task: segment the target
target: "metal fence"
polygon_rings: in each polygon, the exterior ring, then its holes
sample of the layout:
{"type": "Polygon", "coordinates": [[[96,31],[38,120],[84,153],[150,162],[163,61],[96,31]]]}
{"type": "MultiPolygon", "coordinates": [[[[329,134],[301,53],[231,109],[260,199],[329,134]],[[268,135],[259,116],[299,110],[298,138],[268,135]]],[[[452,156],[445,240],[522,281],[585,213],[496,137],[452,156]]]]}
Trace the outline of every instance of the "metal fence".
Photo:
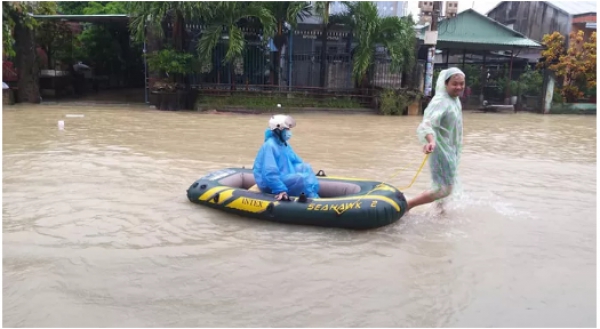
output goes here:
{"type": "Polygon", "coordinates": [[[543,90],[543,71],[535,69],[534,66],[510,68],[507,64],[497,64],[471,63],[463,65],[462,63],[446,64],[435,64],[433,81],[437,81],[437,76],[441,70],[451,66],[461,68],[466,76],[466,82],[464,95],[462,97],[463,104],[470,106],[480,106],[483,98],[496,104],[512,104],[523,110],[535,110],[539,107],[543,90]]]}
{"type": "MultiPolygon", "coordinates": [[[[354,93],[363,95],[368,92],[356,90],[352,75],[352,56],[346,43],[339,31],[330,33],[331,40],[328,45],[325,84],[321,87],[321,59],[320,38],[317,32],[310,42],[301,38],[303,33],[297,32],[289,36],[288,47],[283,48],[279,67],[275,67],[275,53],[268,44],[260,41],[260,31],[249,29],[242,29],[247,41],[242,58],[234,63],[222,63],[226,50],[226,41],[222,42],[213,50],[212,69],[189,74],[187,80],[193,89],[204,90],[280,91],[322,94],[326,93],[341,94],[349,94],[354,93]],[[290,57],[289,48],[292,53],[290,57]]],[[[400,88],[402,74],[391,71],[391,60],[385,56],[379,55],[375,57],[373,73],[370,83],[370,88],[400,88]]],[[[187,23],[187,51],[197,55],[197,46],[204,26],[187,23]]],[[[173,35],[167,31],[167,38],[173,35]]]]}

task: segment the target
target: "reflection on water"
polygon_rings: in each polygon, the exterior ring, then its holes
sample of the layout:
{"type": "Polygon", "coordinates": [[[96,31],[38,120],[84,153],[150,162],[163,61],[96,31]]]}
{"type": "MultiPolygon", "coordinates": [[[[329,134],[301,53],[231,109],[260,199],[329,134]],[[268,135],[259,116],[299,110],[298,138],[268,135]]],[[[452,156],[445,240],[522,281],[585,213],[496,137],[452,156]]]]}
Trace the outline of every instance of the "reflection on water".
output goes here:
{"type": "MultiPolygon", "coordinates": [[[[235,217],[189,203],[184,192],[191,183],[209,171],[229,166],[250,166],[264,136],[268,115],[211,115],[150,111],[142,108],[31,106],[17,106],[3,109],[3,309],[5,326],[220,326],[346,326],[413,326],[495,326],[595,326],[596,228],[596,130],[595,117],[485,114],[465,113],[465,144],[460,171],[462,187],[442,217],[426,206],[415,209],[397,224],[366,232],[283,225],[235,217]],[[65,120],[65,131],[57,130],[57,120],[65,120]],[[67,118],[66,114],[84,114],[84,118],[67,118]]],[[[408,184],[423,158],[414,132],[420,118],[353,115],[299,114],[292,144],[301,157],[329,174],[386,180],[402,166],[411,168],[388,182],[402,187],[408,184]]],[[[430,186],[427,168],[406,195],[411,196],[430,186]]]]}

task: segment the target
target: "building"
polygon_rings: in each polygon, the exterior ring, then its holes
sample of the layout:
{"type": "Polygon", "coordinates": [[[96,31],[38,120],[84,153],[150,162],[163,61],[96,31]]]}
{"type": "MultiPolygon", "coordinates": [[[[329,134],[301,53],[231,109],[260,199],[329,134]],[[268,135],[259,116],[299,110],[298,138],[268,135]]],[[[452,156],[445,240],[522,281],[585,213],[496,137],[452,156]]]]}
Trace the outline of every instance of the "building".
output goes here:
{"type": "MultiPolygon", "coordinates": [[[[418,1],[419,11],[419,18],[418,23],[422,25],[422,24],[431,23],[434,1],[418,1]]],[[[443,8],[440,4],[440,11],[439,15],[442,17],[440,19],[444,17],[450,18],[456,16],[458,12],[458,1],[440,1],[440,3],[443,3],[443,8]]]]}
{"type": "MultiPolygon", "coordinates": [[[[556,31],[567,37],[567,43],[569,34],[580,30],[584,31],[585,39],[589,38],[592,32],[596,30],[596,15],[597,9],[595,1],[538,1],[532,2],[518,1],[502,1],[494,8],[487,13],[487,16],[526,36],[531,39],[541,42],[545,34],[551,34],[556,31]]],[[[531,50],[521,52],[520,56],[536,59],[539,57],[539,51],[531,50]]]]}
{"type": "Polygon", "coordinates": [[[445,4],[444,8],[444,12],[443,16],[447,18],[455,17],[457,15],[458,11],[458,1],[447,1],[443,3],[445,4]]]}
{"type": "Polygon", "coordinates": [[[422,24],[431,23],[432,14],[433,8],[433,1],[420,1],[418,2],[419,14],[419,18],[418,23],[422,25],[422,24]]]}
{"type": "MultiPolygon", "coordinates": [[[[408,15],[408,1],[373,1],[377,6],[379,17],[385,17],[392,16],[403,17],[408,15]]],[[[340,1],[335,1],[330,4],[330,14],[332,15],[339,14],[343,13],[346,9],[345,5],[340,1]]]]}
{"type": "Polygon", "coordinates": [[[384,17],[391,16],[402,17],[408,15],[408,1],[375,1],[378,10],[379,16],[384,17]]]}
{"type": "Polygon", "coordinates": [[[399,5],[398,6],[398,12],[397,16],[402,17],[408,16],[409,14],[409,2],[407,1],[398,1],[399,5]]]}
{"type": "Polygon", "coordinates": [[[335,15],[344,13],[346,10],[346,6],[340,1],[335,1],[331,3],[329,7],[329,11],[330,15],[335,15]]]}

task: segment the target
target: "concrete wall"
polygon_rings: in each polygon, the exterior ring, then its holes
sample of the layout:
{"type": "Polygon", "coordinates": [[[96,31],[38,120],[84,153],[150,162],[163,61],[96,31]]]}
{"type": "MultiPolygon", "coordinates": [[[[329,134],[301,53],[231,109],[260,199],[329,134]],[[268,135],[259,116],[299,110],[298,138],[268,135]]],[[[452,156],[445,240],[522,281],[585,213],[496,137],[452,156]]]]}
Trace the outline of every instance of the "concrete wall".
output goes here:
{"type": "Polygon", "coordinates": [[[552,104],[549,113],[552,114],[584,114],[597,115],[597,104],[585,103],[571,103],[569,104],[552,104]]]}

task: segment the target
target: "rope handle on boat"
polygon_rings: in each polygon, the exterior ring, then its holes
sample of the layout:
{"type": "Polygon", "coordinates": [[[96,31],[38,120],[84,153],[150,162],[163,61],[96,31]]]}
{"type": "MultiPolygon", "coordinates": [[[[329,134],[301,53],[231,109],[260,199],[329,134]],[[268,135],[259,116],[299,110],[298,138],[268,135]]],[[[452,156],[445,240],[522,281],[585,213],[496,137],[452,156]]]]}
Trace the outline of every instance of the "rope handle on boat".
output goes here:
{"type": "MultiPolygon", "coordinates": [[[[400,188],[397,189],[399,190],[405,190],[411,187],[414,183],[424,167],[430,154],[426,154],[422,162],[413,178],[411,182],[408,186],[400,188]]],[[[372,192],[378,187],[384,185],[384,183],[380,183],[382,184],[379,184],[373,189],[371,191],[364,195],[359,198],[354,202],[352,207],[347,207],[342,210],[341,211],[334,207],[334,211],[338,214],[336,215],[340,216],[347,210],[351,208],[352,208],[365,197],[369,195],[372,192]]],[[[408,168],[406,167],[398,169],[392,176],[391,176],[386,180],[390,180],[396,176],[402,171],[408,168]]]]}

